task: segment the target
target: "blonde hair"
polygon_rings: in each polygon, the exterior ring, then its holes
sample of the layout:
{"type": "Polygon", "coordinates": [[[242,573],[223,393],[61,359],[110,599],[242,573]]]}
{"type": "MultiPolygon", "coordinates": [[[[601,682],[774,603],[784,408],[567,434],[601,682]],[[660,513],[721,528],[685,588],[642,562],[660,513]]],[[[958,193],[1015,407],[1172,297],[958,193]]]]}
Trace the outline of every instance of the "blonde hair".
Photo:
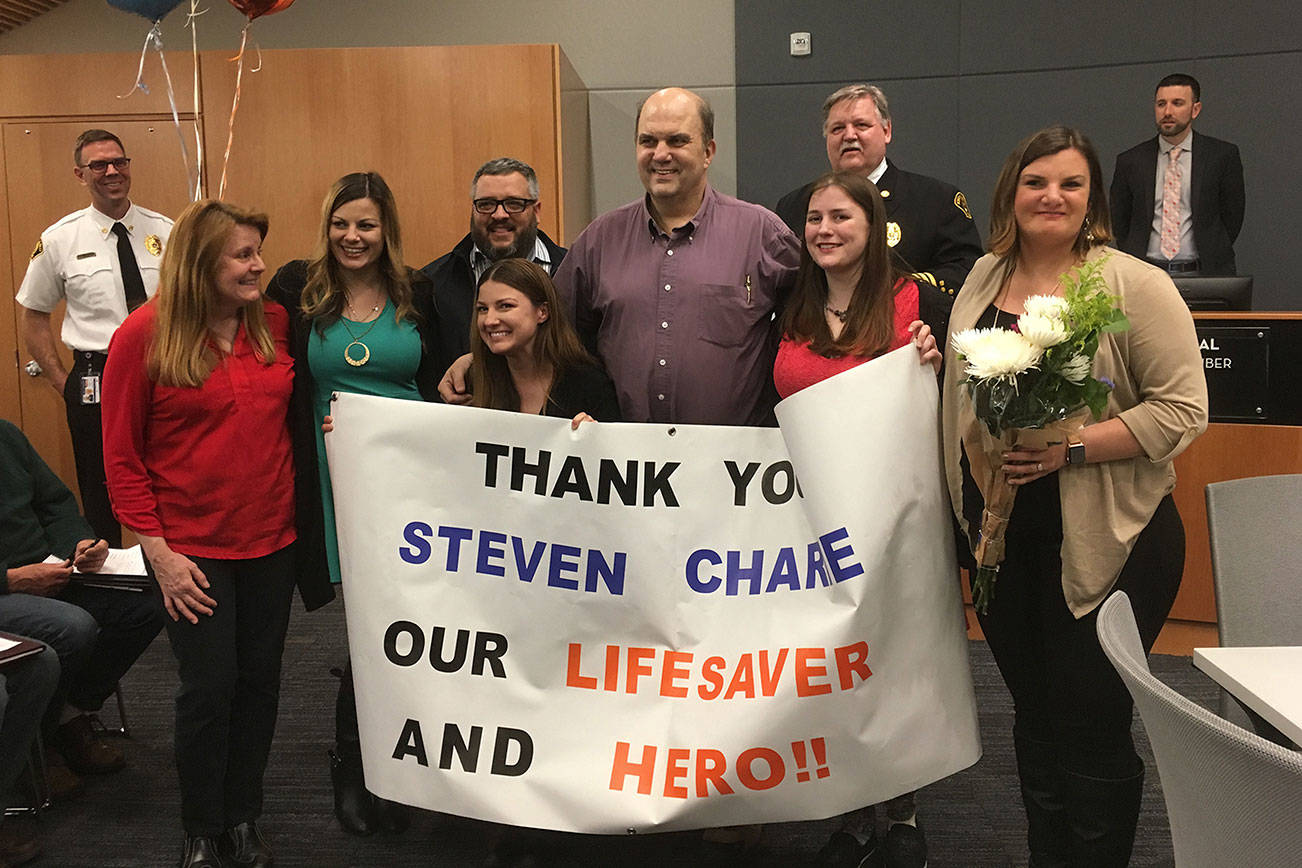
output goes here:
{"type": "MultiPolygon", "coordinates": [[[[216,279],[222,253],[236,225],[252,227],[265,239],[269,221],[265,214],[246,210],[215,200],[203,200],[189,205],[174,224],[162,261],[159,287],[153,302],[156,309],[154,335],[148,356],[147,369],[150,378],[165,386],[200,387],[218,363],[218,357],[210,345],[209,323],[215,312],[217,297],[216,279]]],[[[274,341],[266,322],[262,300],[243,306],[240,314],[249,338],[261,363],[270,365],[276,357],[274,341]]]]}
{"type": "Polygon", "coordinates": [[[395,197],[384,179],[377,172],[356,172],[343,176],[333,184],[323,203],[321,219],[321,232],[314,258],[307,265],[307,278],[300,304],[302,312],[320,332],[340,318],[346,301],[341,267],[330,250],[329,237],[331,216],[343,205],[359,199],[369,199],[375,203],[379,212],[384,249],[379,260],[380,272],[388,295],[395,305],[395,322],[405,319],[416,321],[417,315],[413,304],[410,277],[403,259],[400,227],[395,197]]]}

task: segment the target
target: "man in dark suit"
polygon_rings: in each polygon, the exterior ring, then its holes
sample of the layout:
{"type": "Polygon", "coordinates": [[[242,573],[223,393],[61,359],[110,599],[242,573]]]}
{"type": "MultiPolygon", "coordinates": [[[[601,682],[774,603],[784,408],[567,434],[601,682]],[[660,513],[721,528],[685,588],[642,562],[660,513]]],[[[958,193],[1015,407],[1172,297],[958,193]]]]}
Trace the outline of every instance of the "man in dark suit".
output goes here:
{"type": "Polygon", "coordinates": [[[1192,131],[1192,123],[1201,111],[1199,82],[1191,76],[1179,73],[1166,76],[1158,83],[1155,95],[1155,119],[1159,135],[1118,155],[1110,193],[1114,235],[1121,250],[1147,260],[1175,275],[1232,275],[1237,273],[1233,245],[1242,226],[1245,204],[1243,169],[1236,145],[1192,131]]]}
{"type": "MultiPolygon", "coordinates": [[[[823,104],[823,130],[831,170],[855,172],[874,182],[883,197],[887,216],[887,240],[903,269],[914,274],[922,289],[929,285],[938,289],[946,311],[977,258],[984,252],[964,194],[952,185],[930,177],[901,170],[886,158],[886,145],[891,141],[892,121],[886,96],[878,87],[866,84],[852,84],[834,91],[823,104]]],[[[774,210],[798,237],[802,239],[812,182],[783,196],[774,210]]]]}

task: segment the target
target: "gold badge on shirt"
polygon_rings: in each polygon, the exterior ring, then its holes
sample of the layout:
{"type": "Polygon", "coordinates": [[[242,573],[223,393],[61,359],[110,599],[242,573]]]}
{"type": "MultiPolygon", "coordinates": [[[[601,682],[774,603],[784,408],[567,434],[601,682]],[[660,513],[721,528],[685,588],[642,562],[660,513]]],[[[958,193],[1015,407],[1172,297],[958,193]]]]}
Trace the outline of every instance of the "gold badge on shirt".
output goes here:
{"type": "Polygon", "coordinates": [[[880,196],[884,199],[889,198],[891,195],[890,191],[886,189],[879,189],[880,196]]]}
{"type": "Polygon", "coordinates": [[[30,256],[29,261],[35,259],[43,253],[43,240],[38,240],[38,242],[30,256]]]}
{"type": "Polygon", "coordinates": [[[154,234],[146,235],[145,241],[145,245],[147,252],[154,256],[160,256],[162,252],[162,245],[160,237],[154,234]]]}
{"type": "Polygon", "coordinates": [[[889,247],[894,247],[900,242],[902,235],[901,229],[898,223],[893,221],[888,221],[886,225],[886,239],[889,247]]]}
{"type": "Polygon", "coordinates": [[[971,221],[972,218],[965,195],[960,191],[955,194],[954,201],[955,206],[971,221]]]}

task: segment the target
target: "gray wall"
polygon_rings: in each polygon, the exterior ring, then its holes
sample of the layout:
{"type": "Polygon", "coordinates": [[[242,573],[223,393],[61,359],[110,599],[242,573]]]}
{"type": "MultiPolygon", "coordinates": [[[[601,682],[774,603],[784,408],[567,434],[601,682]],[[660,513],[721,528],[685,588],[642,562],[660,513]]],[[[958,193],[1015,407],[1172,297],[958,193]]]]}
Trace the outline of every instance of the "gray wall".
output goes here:
{"type": "Polygon", "coordinates": [[[1248,213],[1236,249],[1240,272],[1256,276],[1255,306],[1262,309],[1302,309],[1302,188],[1291,143],[1302,141],[1302,19],[1294,0],[1243,0],[1230,6],[1211,0],[1094,0],[1086,5],[1069,0],[980,1],[930,0],[891,4],[858,0],[736,0],[738,195],[772,206],[782,194],[828,169],[819,127],[821,99],[841,84],[865,80],[881,85],[891,100],[894,128],[889,154],[902,167],[950,180],[965,190],[984,239],[988,223],[989,195],[1004,157],[1023,136],[1051,122],[1080,126],[1094,140],[1110,182],[1115,154],[1154,134],[1151,100],[1156,81],[1169,71],[1188,71],[1203,84],[1203,110],[1195,129],[1239,144],[1245,168],[1248,213]],[[789,32],[810,31],[813,54],[799,58],[789,56],[789,32]]]}
{"type": "MultiPolygon", "coordinates": [[[[715,106],[718,153],[709,173],[715,186],[729,193],[736,190],[733,24],[733,0],[661,0],[653,10],[637,0],[388,0],[301,0],[283,12],[256,20],[252,33],[265,49],[401,45],[559,43],[589,90],[594,214],[630,201],[642,193],[633,162],[634,115],[638,101],[655,88],[672,84],[690,87],[707,96],[715,106]],[[671,39],[664,31],[691,35],[692,42],[707,48],[693,51],[680,39],[671,39]]],[[[144,19],[110,7],[102,0],[73,0],[0,37],[0,53],[15,54],[139,51],[149,25],[144,19]]],[[[208,10],[199,20],[199,48],[236,50],[244,18],[223,0],[203,0],[208,10]]],[[[190,44],[184,2],[162,22],[166,47],[183,50],[190,44]]],[[[275,68],[270,66],[254,78],[260,86],[275,86],[275,68]]],[[[335,95],[342,100],[360,97],[347,93],[335,95]]]]}

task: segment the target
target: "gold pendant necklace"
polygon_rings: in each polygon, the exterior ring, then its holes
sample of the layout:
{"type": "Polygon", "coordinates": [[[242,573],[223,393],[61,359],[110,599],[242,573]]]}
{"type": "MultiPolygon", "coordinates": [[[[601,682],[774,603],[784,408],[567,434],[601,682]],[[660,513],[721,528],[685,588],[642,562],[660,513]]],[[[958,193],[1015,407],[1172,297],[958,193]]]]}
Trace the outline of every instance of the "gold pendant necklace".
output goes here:
{"type": "MultiPolygon", "coordinates": [[[[346,362],[352,367],[361,367],[368,363],[371,356],[371,352],[368,346],[362,341],[380,320],[380,315],[373,319],[367,329],[359,335],[355,335],[348,326],[348,320],[342,315],[339,320],[351,338],[351,342],[344,348],[343,355],[346,362]],[[360,358],[354,358],[351,351],[353,346],[361,346],[362,354],[360,358]]],[[[372,311],[378,310],[378,305],[372,311]]]]}

